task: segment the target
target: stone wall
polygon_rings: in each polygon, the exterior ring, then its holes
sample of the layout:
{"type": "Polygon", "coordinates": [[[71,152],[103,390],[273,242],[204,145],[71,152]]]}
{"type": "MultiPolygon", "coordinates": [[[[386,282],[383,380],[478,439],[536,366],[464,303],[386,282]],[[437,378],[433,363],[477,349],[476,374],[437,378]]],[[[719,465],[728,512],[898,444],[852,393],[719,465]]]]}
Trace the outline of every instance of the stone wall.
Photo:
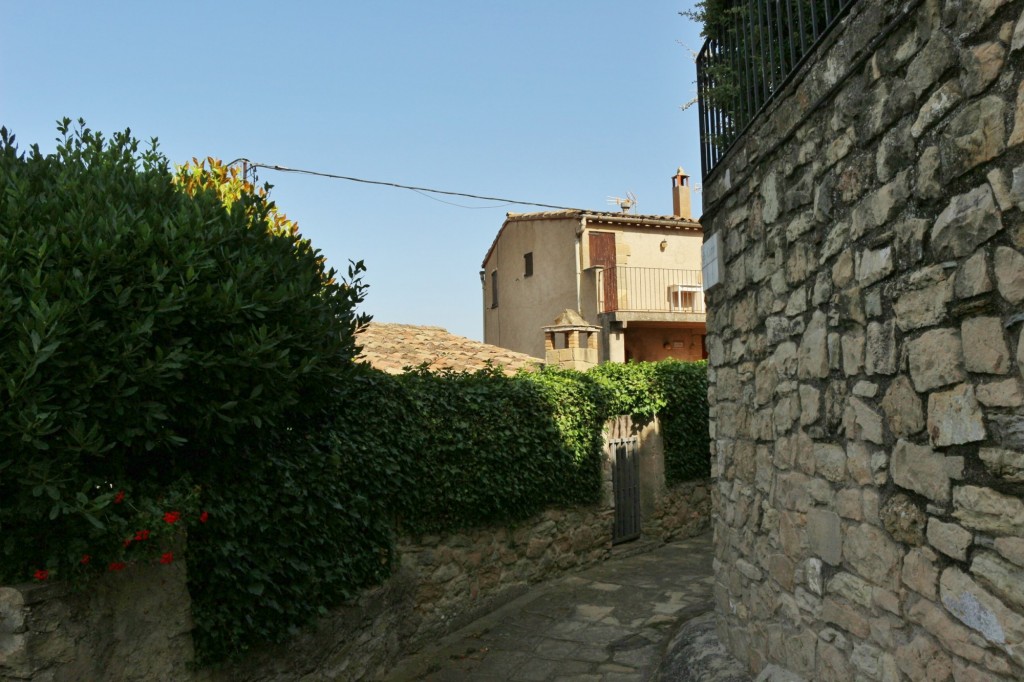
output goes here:
{"type": "MultiPolygon", "coordinates": [[[[397,659],[468,623],[522,593],[531,584],[602,561],[611,555],[613,509],[609,478],[599,505],[569,509],[552,509],[516,526],[483,528],[463,533],[405,538],[398,543],[399,566],[389,581],[325,616],[284,645],[260,649],[240,664],[212,670],[192,670],[191,605],[185,582],[184,562],[107,576],[96,587],[79,594],[68,594],[58,585],[32,585],[0,589],[0,680],[74,680],[218,682],[348,679],[383,679],[397,659]]],[[[660,431],[657,422],[636,430],[626,417],[610,422],[607,437],[640,436],[644,540],[656,542],[699,534],[709,528],[711,494],[708,480],[665,488],[660,431]]]]}
{"type": "Polygon", "coordinates": [[[186,567],[183,561],[169,565],[132,567],[121,573],[105,575],[89,587],[88,591],[74,592],[59,584],[33,584],[16,587],[0,587],[0,680],[31,680],[38,682],[73,680],[99,680],[148,681],[193,679],[190,665],[193,660],[191,604],[185,584],[186,567]]]}
{"type": "Polygon", "coordinates": [[[711,408],[715,486],[716,599],[721,639],[754,673],[774,663],[810,680],[1024,680],[1024,315],[1024,49],[1024,2],[1001,0],[862,0],[704,181],[706,235],[719,234],[721,283],[708,292],[711,408]]]}

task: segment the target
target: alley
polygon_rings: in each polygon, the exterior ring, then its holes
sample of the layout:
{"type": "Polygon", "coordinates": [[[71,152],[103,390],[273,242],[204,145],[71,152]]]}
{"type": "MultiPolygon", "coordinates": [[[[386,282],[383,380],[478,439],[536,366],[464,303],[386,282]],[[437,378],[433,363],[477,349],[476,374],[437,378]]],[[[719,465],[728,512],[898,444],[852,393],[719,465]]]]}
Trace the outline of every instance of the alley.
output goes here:
{"type": "Polygon", "coordinates": [[[601,565],[533,587],[529,592],[399,664],[388,678],[396,682],[501,681],[556,681],[607,682],[651,679],[665,655],[667,646],[681,623],[711,610],[712,562],[711,535],[673,542],[646,553],[612,558],[601,565]]]}

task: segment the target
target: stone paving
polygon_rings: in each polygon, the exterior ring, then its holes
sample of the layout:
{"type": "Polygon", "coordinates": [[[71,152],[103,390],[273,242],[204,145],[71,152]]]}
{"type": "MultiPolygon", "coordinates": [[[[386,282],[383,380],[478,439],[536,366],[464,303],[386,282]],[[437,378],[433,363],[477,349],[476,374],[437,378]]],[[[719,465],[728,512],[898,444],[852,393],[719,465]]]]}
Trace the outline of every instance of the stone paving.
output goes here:
{"type": "Polygon", "coordinates": [[[560,681],[598,682],[639,681],[652,679],[681,623],[712,610],[712,539],[710,535],[673,542],[643,554],[612,558],[598,566],[544,583],[395,667],[388,679],[397,682],[445,682],[458,680],[555,682],[560,681]]]}

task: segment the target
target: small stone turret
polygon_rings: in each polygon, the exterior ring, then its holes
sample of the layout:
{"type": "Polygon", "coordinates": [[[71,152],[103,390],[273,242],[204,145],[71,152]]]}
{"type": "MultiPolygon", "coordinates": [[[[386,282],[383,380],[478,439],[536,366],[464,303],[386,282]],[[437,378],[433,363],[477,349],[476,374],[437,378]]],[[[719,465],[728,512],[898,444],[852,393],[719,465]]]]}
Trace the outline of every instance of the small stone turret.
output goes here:
{"type": "Polygon", "coordinates": [[[578,312],[566,309],[557,317],[552,325],[543,327],[545,338],[545,364],[584,371],[598,364],[598,336],[602,327],[589,324],[578,312]]]}

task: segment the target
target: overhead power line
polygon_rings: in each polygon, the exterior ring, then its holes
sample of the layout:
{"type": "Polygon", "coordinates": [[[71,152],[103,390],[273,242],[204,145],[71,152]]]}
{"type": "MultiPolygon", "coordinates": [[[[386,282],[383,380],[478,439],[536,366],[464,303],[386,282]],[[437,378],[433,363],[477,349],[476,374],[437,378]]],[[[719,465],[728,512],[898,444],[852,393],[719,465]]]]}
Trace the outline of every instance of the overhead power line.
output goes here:
{"type": "MultiPolygon", "coordinates": [[[[443,190],[409,185],[393,182],[374,180],[311,170],[291,168],[275,164],[269,164],[254,162],[244,158],[240,158],[231,163],[244,162],[252,169],[261,168],[282,172],[302,174],[373,185],[384,186],[408,190],[422,194],[426,193],[471,198],[480,200],[501,202],[501,206],[510,205],[519,205],[530,206],[560,210],[583,210],[578,208],[527,201],[522,201],[506,198],[443,190]]],[[[464,208],[497,208],[498,206],[475,207],[443,202],[464,208]]]]}

